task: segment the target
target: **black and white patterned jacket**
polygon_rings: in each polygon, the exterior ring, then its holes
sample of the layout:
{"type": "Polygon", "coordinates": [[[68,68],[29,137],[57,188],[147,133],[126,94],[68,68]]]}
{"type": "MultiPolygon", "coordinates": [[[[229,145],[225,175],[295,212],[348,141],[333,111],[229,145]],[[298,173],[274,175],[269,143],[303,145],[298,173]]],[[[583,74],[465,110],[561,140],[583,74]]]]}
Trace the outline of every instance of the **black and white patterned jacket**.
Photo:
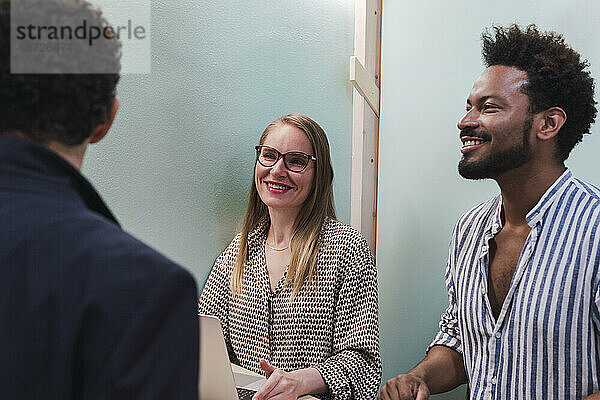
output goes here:
{"type": "Polygon", "coordinates": [[[244,286],[241,295],[231,296],[230,279],[238,251],[239,233],[227,248],[217,259],[200,297],[199,313],[217,316],[221,320],[231,361],[260,374],[259,359],[264,358],[279,368],[289,371],[310,367],[318,368],[330,392],[320,397],[338,400],[355,399],[375,399],[381,379],[381,362],[379,348],[377,279],[374,261],[365,239],[357,230],[336,220],[326,218],[323,224],[317,261],[317,276],[312,285],[304,285],[299,294],[292,299],[293,288],[285,285],[286,272],[273,291],[271,291],[264,253],[268,224],[261,224],[248,235],[248,260],[244,272],[244,286]]]}

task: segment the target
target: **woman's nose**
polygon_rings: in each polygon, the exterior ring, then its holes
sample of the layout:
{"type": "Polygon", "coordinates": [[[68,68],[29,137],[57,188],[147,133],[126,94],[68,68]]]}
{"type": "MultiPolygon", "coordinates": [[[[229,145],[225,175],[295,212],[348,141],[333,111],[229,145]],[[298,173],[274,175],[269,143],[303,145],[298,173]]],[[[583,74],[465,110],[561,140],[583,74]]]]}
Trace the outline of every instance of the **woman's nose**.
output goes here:
{"type": "Polygon", "coordinates": [[[284,160],[283,157],[280,157],[277,161],[271,168],[271,173],[278,175],[281,175],[285,173],[286,172],[286,168],[284,164],[284,160]]]}

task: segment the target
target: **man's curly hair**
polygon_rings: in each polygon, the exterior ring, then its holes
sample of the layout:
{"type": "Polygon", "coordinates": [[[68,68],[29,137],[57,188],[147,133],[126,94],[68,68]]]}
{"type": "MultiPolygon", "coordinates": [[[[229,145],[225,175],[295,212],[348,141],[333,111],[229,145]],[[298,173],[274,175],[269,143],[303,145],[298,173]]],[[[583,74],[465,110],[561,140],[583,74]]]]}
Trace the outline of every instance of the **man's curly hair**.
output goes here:
{"type": "MultiPolygon", "coordinates": [[[[0,0],[0,135],[12,135],[25,136],[37,142],[44,143],[55,140],[66,145],[78,145],[85,141],[92,133],[95,127],[105,122],[116,94],[116,86],[119,80],[121,45],[119,40],[104,40],[94,44],[92,57],[77,57],[49,52],[39,54],[45,72],[59,72],[43,74],[11,74],[11,23],[16,26],[14,18],[11,22],[11,0],[0,0]],[[112,73],[60,73],[65,66],[87,72],[93,64],[105,66],[112,73]]],[[[83,0],[12,0],[13,7],[24,7],[29,15],[49,21],[57,25],[75,26],[85,20],[98,26],[108,26],[101,12],[83,0]]],[[[87,42],[81,41],[72,46],[88,46],[87,42]]],[[[74,48],[74,53],[80,49],[74,48]]]]}
{"type": "Polygon", "coordinates": [[[567,113],[567,119],[558,135],[558,153],[561,161],[566,160],[574,146],[582,140],[584,134],[589,134],[591,124],[594,122],[597,112],[594,99],[594,82],[589,72],[584,70],[590,65],[586,60],[581,60],[581,56],[566,44],[562,36],[553,32],[540,32],[535,25],[530,25],[523,29],[514,24],[509,27],[493,26],[491,31],[485,30],[482,35],[482,55],[486,66],[501,65],[515,67],[526,72],[528,81],[520,90],[529,97],[529,112],[536,113],[555,106],[562,108],[567,113]]]}

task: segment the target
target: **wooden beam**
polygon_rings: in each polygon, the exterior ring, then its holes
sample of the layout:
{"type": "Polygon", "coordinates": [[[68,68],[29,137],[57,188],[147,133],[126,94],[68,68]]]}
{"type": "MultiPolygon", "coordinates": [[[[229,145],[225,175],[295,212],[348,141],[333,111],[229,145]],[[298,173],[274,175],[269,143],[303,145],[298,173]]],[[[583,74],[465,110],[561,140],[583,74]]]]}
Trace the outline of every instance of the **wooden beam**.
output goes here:
{"type": "Polygon", "coordinates": [[[350,59],[350,81],[354,87],[363,97],[367,102],[377,117],[379,118],[379,104],[380,96],[379,89],[376,84],[375,81],[360,62],[356,56],[352,56],[350,59]]]}
{"type": "Polygon", "coordinates": [[[374,255],[376,254],[377,186],[378,168],[379,98],[380,64],[381,20],[382,0],[355,0],[355,43],[354,56],[351,60],[350,79],[354,85],[353,96],[352,168],[351,201],[351,224],[358,229],[365,237],[374,255]]]}

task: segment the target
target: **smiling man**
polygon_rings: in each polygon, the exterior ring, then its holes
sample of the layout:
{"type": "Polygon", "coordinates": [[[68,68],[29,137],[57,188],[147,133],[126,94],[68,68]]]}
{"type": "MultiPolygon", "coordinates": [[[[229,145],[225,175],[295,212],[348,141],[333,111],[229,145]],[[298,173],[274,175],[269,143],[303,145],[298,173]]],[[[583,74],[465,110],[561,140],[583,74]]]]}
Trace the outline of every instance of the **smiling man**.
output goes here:
{"type": "Polygon", "coordinates": [[[599,398],[600,374],[600,190],[574,177],[564,163],[573,148],[589,130],[596,116],[593,80],[579,54],[566,45],[561,35],[541,32],[533,25],[523,29],[513,25],[507,28],[494,27],[492,32],[483,34],[483,55],[487,68],[475,82],[467,101],[466,113],[459,123],[462,156],[457,169],[467,179],[494,179],[500,187],[500,195],[471,209],[457,223],[451,240],[446,276],[449,305],[440,322],[440,330],[428,350],[427,356],[415,368],[388,381],[379,395],[380,399],[427,399],[430,394],[448,391],[467,382],[471,399],[566,399],[599,398]]]}

